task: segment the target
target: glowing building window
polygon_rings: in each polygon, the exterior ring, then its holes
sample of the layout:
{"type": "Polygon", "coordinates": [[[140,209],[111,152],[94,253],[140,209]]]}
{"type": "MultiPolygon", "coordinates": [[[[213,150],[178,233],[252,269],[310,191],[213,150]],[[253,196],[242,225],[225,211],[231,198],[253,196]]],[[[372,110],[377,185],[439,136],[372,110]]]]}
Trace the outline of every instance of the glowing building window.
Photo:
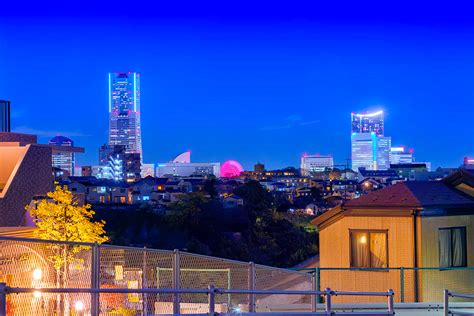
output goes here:
{"type": "Polygon", "coordinates": [[[351,260],[350,265],[353,268],[388,268],[388,248],[387,239],[388,231],[355,230],[350,230],[350,256],[351,260]]]}
{"type": "Polygon", "coordinates": [[[98,193],[106,193],[106,187],[98,187],[97,190],[98,193]]]}

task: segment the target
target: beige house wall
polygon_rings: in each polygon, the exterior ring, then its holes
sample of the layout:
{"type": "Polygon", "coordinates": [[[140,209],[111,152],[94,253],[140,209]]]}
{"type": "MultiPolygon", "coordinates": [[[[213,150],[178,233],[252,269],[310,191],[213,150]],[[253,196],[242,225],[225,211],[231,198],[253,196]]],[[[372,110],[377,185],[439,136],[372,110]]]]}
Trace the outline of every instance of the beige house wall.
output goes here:
{"type": "MultiPolygon", "coordinates": [[[[470,215],[464,215],[462,216],[421,217],[421,232],[422,236],[421,241],[421,267],[439,267],[439,255],[438,232],[439,228],[458,227],[466,227],[467,255],[467,267],[474,267],[474,216],[470,215]]],[[[426,302],[442,300],[442,293],[443,289],[448,289],[455,292],[468,293],[474,293],[474,270],[437,270],[423,271],[420,273],[421,277],[420,279],[421,283],[420,299],[426,302]]]]}
{"type": "MultiPolygon", "coordinates": [[[[350,268],[350,229],[388,230],[388,267],[414,267],[414,259],[413,217],[409,216],[386,217],[360,216],[346,216],[324,228],[320,232],[320,256],[321,268],[350,268]]],[[[400,302],[400,274],[398,270],[388,271],[329,271],[322,269],[320,285],[322,289],[329,287],[334,290],[351,291],[386,291],[391,288],[396,292],[395,300],[400,302]]],[[[405,271],[405,302],[414,302],[414,271],[405,271]]],[[[361,297],[334,297],[334,302],[385,302],[387,298],[361,297]]]]}

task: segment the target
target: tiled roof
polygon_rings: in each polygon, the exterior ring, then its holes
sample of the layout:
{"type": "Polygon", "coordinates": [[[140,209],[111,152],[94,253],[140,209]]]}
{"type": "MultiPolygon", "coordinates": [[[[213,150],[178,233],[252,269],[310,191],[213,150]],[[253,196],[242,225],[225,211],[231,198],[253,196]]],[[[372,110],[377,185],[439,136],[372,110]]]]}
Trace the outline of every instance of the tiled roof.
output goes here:
{"type": "Polygon", "coordinates": [[[370,193],[357,199],[351,200],[344,204],[344,208],[359,207],[417,207],[440,206],[457,206],[470,205],[474,208],[474,199],[466,194],[442,182],[434,181],[415,181],[411,182],[401,182],[385,188],[370,193]]]}

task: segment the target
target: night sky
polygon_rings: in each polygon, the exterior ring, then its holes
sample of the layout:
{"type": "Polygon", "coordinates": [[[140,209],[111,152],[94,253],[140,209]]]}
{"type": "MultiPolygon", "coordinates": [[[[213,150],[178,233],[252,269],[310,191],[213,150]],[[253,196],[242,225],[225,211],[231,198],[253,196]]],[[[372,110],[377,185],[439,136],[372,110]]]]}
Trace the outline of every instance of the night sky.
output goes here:
{"type": "Polygon", "coordinates": [[[138,1],[104,1],[99,5],[89,0],[68,8],[59,2],[2,4],[0,12],[0,98],[12,101],[12,124],[14,131],[39,134],[41,143],[58,134],[68,136],[87,151],[78,158],[78,165],[97,164],[97,148],[107,141],[108,116],[107,73],[115,71],[136,71],[141,73],[141,104],[144,162],[163,162],[190,148],[195,162],[236,159],[249,169],[257,160],[272,168],[298,166],[301,153],[332,154],[338,164],[350,156],[350,112],[383,109],[386,113],[385,134],[392,137],[392,144],[414,148],[417,161],[433,161],[433,166],[455,167],[460,165],[464,156],[474,156],[474,29],[473,8],[450,0],[450,7],[435,7],[432,1],[414,5],[407,2],[339,2],[333,7],[312,2],[287,1],[285,6],[274,2],[222,1],[218,2],[156,1],[152,4],[138,1]]]}

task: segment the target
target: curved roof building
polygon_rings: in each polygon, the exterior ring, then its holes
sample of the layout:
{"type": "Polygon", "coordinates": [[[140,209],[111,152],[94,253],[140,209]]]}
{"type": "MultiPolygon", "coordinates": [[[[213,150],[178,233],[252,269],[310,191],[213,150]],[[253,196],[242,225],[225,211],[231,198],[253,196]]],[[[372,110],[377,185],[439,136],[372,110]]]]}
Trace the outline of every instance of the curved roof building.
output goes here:
{"type": "Polygon", "coordinates": [[[172,161],[172,163],[191,163],[191,151],[187,151],[185,152],[184,152],[175,157],[172,161]]]}

